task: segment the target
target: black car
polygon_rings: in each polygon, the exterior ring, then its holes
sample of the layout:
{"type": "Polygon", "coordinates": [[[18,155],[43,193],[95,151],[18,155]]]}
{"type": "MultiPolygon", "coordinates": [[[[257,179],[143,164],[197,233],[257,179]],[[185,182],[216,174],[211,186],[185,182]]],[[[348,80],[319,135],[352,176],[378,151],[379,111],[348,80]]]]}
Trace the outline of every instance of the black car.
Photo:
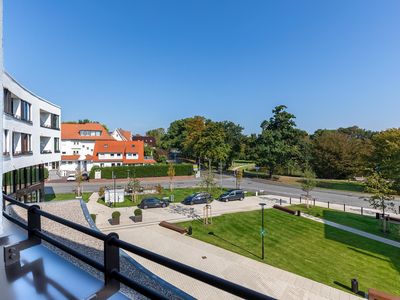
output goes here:
{"type": "Polygon", "coordinates": [[[170,204],[168,203],[170,202],[156,198],[144,198],[138,206],[139,208],[144,209],[151,208],[166,207],[170,204]]]}
{"type": "Polygon", "coordinates": [[[220,195],[218,199],[220,201],[224,201],[226,202],[236,200],[243,200],[245,196],[245,194],[243,190],[239,189],[231,189],[233,190],[228,190],[228,191],[220,195]]]}
{"type": "Polygon", "coordinates": [[[212,198],[210,194],[209,193],[201,192],[199,193],[195,193],[185,198],[181,203],[187,205],[199,204],[204,203],[208,203],[212,201],[212,198]]]}

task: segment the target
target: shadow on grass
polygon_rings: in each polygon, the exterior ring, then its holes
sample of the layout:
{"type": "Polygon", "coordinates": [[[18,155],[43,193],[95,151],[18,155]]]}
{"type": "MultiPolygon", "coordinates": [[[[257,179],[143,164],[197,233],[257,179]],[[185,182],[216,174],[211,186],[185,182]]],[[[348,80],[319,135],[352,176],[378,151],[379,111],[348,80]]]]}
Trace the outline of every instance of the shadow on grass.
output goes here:
{"type": "MultiPolygon", "coordinates": [[[[392,267],[398,271],[400,271],[400,249],[383,243],[342,230],[325,224],[324,228],[325,238],[336,241],[349,246],[348,249],[375,259],[391,263],[392,267]],[[379,256],[379,255],[387,257],[387,260],[379,256]],[[360,238],[353,238],[354,234],[355,235],[360,238]],[[377,253],[377,257],[373,254],[370,253],[377,253]]],[[[331,211],[323,211],[323,218],[328,220],[330,219],[327,215],[331,214],[331,211]]]]}
{"type": "Polygon", "coordinates": [[[248,250],[237,245],[225,239],[218,235],[213,232],[209,232],[208,234],[217,238],[224,242],[229,244],[243,251],[244,251],[249,254],[257,258],[262,259],[262,257],[249,251],[248,250]]]}
{"type": "MultiPolygon", "coordinates": [[[[334,281],[334,285],[335,284],[348,291],[353,294],[354,294],[351,288],[351,286],[348,286],[344,284],[337,281],[334,281]]],[[[366,295],[364,291],[358,291],[356,294],[363,298],[365,298],[366,295]]]]}

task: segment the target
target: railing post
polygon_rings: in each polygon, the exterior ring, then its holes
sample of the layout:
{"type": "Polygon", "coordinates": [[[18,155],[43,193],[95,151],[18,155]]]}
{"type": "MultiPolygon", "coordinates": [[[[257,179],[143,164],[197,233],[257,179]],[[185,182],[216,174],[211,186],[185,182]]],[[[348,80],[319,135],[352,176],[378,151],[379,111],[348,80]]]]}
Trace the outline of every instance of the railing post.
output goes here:
{"type": "Polygon", "coordinates": [[[109,233],[107,237],[104,242],[104,276],[105,286],[113,290],[120,290],[120,282],[111,275],[112,271],[120,271],[120,262],[119,247],[112,243],[114,239],[118,239],[119,237],[117,233],[109,233]]]}
{"type": "Polygon", "coordinates": [[[40,210],[40,206],[36,205],[33,205],[28,208],[27,216],[28,232],[28,239],[38,244],[40,244],[42,239],[34,234],[34,230],[36,230],[40,231],[41,229],[41,216],[35,212],[37,211],[35,210],[40,210]]]}

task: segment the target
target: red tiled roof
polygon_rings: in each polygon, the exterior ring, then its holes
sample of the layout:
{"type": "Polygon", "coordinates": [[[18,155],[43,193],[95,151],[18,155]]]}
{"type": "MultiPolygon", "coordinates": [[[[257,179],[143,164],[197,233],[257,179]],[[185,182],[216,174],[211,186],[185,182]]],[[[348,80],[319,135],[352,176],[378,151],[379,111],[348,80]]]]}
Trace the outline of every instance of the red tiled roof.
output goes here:
{"type": "Polygon", "coordinates": [[[120,128],[118,130],[121,135],[127,140],[125,141],[131,141],[132,139],[132,135],[131,131],[127,131],[120,128]]]}
{"type": "Polygon", "coordinates": [[[95,144],[93,156],[93,161],[98,162],[121,162],[129,164],[155,163],[155,160],[144,160],[144,143],[141,141],[113,141],[96,141],[95,144]],[[115,157],[111,159],[99,159],[99,153],[121,153],[121,157],[115,157]],[[133,153],[138,155],[138,159],[127,159],[126,156],[127,153],[133,153]]]}
{"type": "Polygon", "coordinates": [[[73,124],[67,123],[62,123],[61,126],[61,139],[66,140],[113,140],[113,139],[102,125],[97,123],[75,124],[74,122],[73,124]],[[101,131],[101,135],[99,136],[81,136],[80,133],[81,130],[88,130],[101,131]]]}
{"type": "Polygon", "coordinates": [[[79,160],[80,155],[62,155],[61,158],[62,161],[70,161],[79,160]]]}

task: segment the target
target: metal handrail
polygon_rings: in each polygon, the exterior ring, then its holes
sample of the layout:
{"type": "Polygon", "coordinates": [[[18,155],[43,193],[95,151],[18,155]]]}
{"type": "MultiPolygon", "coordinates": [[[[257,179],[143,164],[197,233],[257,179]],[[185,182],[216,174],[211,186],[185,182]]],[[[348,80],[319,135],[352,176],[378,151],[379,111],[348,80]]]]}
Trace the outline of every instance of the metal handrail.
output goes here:
{"type": "Polygon", "coordinates": [[[151,289],[120,273],[119,268],[119,250],[123,249],[130,252],[188,276],[234,295],[247,299],[275,299],[268,296],[208,273],[184,264],[121,240],[116,233],[105,234],[95,230],[62,218],[42,210],[38,206],[32,207],[13,198],[7,195],[3,194],[3,202],[7,201],[24,209],[29,210],[27,225],[8,214],[5,210],[5,205],[3,205],[3,215],[9,220],[22,228],[26,229],[30,235],[45,241],[104,273],[105,286],[109,285],[119,290],[119,284],[122,283],[149,298],[154,299],[166,299],[166,297],[151,289]],[[40,221],[34,225],[29,218],[33,216],[44,217],[58,223],[86,234],[94,238],[104,241],[104,265],[55,239],[41,230],[40,225],[40,221]],[[36,226],[31,228],[30,226],[36,226]]]}

